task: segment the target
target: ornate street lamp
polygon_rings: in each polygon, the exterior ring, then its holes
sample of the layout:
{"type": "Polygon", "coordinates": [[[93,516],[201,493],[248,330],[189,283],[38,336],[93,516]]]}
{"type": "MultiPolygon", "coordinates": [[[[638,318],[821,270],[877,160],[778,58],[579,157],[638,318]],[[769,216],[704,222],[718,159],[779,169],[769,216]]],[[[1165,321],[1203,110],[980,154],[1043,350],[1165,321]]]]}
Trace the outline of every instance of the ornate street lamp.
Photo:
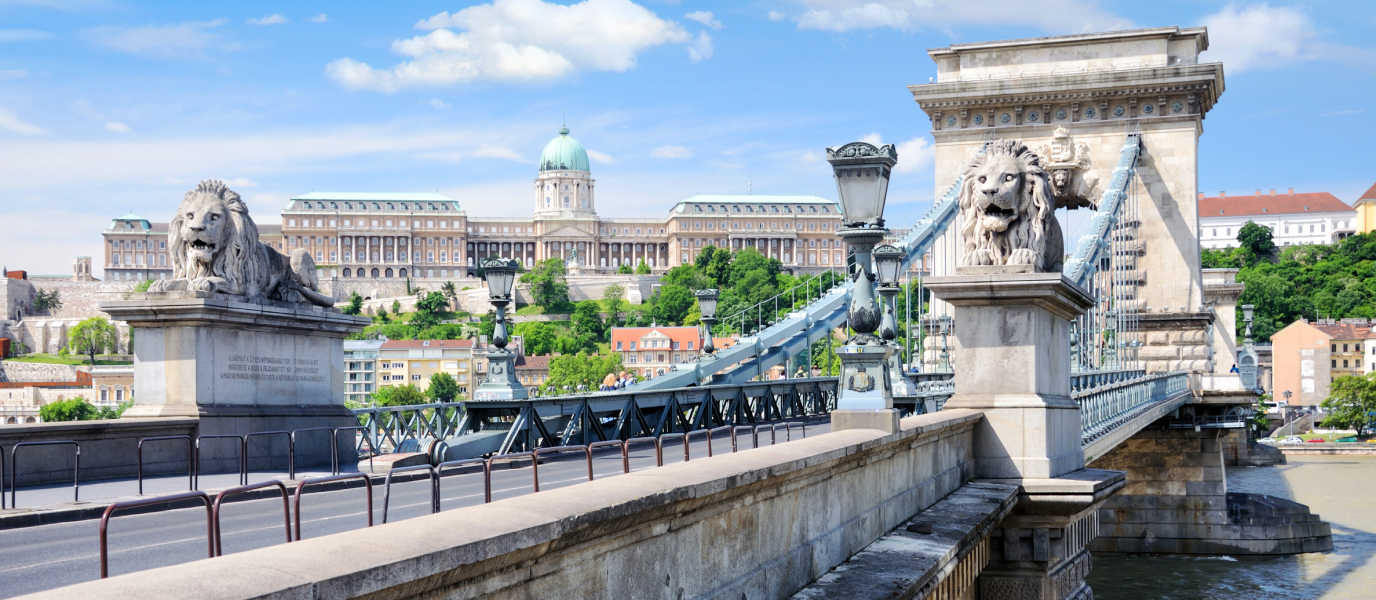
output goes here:
{"type": "Polygon", "coordinates": [[[509,340],[505,309],[513,300],[512,294],[517,266],[513,260],[494,255],[482,261],[481,265],[489,291],[490,302],[495,308],[493,344],[498,350],[488,354],[488,374],[474,394],[474,401],[526,399],[529,394],[514,376],[515,355],[504,350],[509,340]]]}
{"type": "Polygon", "coordinates": [[[938,372],[947,373],[953,372],[950,360],[948,341],[952,323],[952,316],[944,314],[938,318],[939,332],[942,338],[941,345],[941,349],[939,355],[938,372]]]}
{"type": "Polygon", "coordinates": [[[1251,390],[1260,390],[1258,356],[1254,348],[1252,337],[1253,305],[1248,304],[1240,307],[1243,311],[1245,324],[1244,347],[1238,351],[1237,363],[1239,376],[1244,389],[1251,390]]]}
{"type": "Polygon", "coordinates": [[[700,313],[700,320],[707,329],[701,349],[703,354],[700,360],[711,360],[714,354],[712,326],[718,321],[715,317],[718,295],[718,289],[702,289],[695,293],[699,303],[700,313]]]}
{"type": "Polygon", "coordinates": [[[827,160],[832,165],[843,215],[843,226],[836,232],[853,251],[855,268],[851,274],[853,285],[847,323],[854,333],[838,351],[842,364],[840,391],[833,423],[839,428],[860,427],[896,431],[898,419],[893,406],[889,362],[894,349],[873,333],[880,327],[884,311],[875,302],[875,272],[870,258],[873,250],[889,232],[884,227],[883,215],[890,173],[898,158],[893,145],[876,146],[863,142],[854,142],[840,147],[827,149],[827,160]]]}
{"type": "Polygon", "coordinates": [[[872,255],[877,273],[879,286],[877,290],[883,299],[882,304],[883,315],[879,329],[880,337],[886,341],[892,341],[897,337],[894,301],[899,290],[898,283],[898,276],[904,256],[903,252],[895,246],[885,244],[874,249],[872,255]]]}

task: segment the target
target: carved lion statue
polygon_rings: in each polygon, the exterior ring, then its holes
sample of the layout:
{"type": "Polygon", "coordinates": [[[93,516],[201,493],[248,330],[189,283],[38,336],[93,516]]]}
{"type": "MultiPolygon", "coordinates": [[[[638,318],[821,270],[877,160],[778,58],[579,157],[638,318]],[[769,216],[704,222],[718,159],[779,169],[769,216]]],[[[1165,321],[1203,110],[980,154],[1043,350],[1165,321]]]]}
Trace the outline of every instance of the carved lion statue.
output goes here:
{"type": "Polygon", "coordinates": [[[305,249],[296,249],[289,258],[260,242],[257,228],[240,196],[219,180],[206,180],[185,195],[169,225],[169,241],[173,272],[171,279],[155,281],[148,290],[155,292],[183,290],[211,292],[289,302],[307,302],[323,306],[333,306],[335,300],[318,292],[314,261],[305,249]]]}
{"type": "Polygon", "coordinates": [[[960,264],[964,266],[993,265],[1033,265],[1036,272],[1056,272],[1062,269],[1064,247],[1061,229],[1054,215],[1055,205],[1051,182],[1039,163],[1039,157],[1017,140],[995,140],[982,155],[977,156],[966,171],[959,193],[959,206],[962,219],[961,231],[964,242],[964,251],[960,264]]]}

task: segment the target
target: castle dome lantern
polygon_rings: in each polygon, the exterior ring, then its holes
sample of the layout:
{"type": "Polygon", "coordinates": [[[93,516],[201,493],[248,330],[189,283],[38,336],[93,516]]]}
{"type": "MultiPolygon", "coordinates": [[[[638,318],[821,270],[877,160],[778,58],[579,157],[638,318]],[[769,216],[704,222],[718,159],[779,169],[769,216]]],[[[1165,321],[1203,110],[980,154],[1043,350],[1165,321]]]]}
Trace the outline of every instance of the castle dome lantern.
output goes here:
{"type": "Polygon", "coordinates": [[[541,154],[539,163],[541,172],[548,171],[568,170],[590,172],[588,156],[583,146],[575,139],[569,135],[570,131],[567,127],[561,127],[559,135],[547,144],[541,154]]]}

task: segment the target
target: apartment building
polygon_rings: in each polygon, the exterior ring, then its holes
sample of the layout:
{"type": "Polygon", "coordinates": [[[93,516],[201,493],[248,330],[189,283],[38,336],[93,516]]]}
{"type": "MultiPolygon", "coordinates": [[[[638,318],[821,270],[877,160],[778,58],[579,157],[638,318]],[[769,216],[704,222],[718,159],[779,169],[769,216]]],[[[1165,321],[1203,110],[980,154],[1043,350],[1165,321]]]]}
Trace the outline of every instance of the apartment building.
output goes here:
{"type": "Polygon", "coordinates": [[[431,375],[442,372],[447,373],[456,380],[461,395],[468,395],[470,387],[477,386],[477,368],[474,354],[475,340],[388,340],[380,346],[378,357],[379,387],[390,387],[411,384],[424,391],[428,389],[431,375]]]}
{"type": "Polygon", "coordinates": [[[347,340],[343,342],[345,374],[345,400],[362,404],[371,403],[371,397],[379,380],[377,374],[377,364],[380,348],[384,342],[377,340],[347,340]]]}
{"type": "Polygon", "coordinates": [[[1328,397],[1333,378],[1348,375],[1362,375],[1376,371],[1376,333],[1372,333],[1373,323],[1367,319],[1354,318],[1341,320],[1325,319],[1316,321],[1298,320],[1272,335],[1271,358],[1273,364],[1272,387],[1274,397],[1284,401],[1286,391],[1291,392],[1290,405],[1317,405],[1328,397]]]}

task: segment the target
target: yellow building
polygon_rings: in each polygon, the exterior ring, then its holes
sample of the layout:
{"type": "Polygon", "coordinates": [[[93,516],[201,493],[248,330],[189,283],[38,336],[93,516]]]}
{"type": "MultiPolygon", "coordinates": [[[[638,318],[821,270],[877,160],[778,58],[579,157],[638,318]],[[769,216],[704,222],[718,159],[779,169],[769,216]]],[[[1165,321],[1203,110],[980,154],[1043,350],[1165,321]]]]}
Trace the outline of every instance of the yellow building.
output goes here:
{"type": "Polygon", "coordinates": [[[1357,212],[1357,233],[1362,234],[1376,230],[1376,183],[1357,200],[1354,206],[1357,212]]]}
{"type": "Polygon", "coordinates": [[[470,387],[476,385],[476,365],[473,340],[390,340],[381,345],[378,355],[378,369],[379,387],[397,387],[411,384],[423,391],[428,389],[431,375],[441,372],[450,374],[458,384],[460,394],[466,396],[470,387]]]}

